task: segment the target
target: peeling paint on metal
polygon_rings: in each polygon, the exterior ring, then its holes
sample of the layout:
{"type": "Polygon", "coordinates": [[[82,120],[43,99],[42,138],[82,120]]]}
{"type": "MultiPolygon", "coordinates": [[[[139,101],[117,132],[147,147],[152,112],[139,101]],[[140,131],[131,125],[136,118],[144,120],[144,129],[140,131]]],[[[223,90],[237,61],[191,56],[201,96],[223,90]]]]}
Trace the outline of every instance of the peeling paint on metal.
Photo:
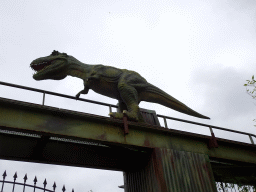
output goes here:
{"type": "Polygon", "coordinates": [[[209,173],[210,169],[209,168],[205,169],[208,165],[204,154],[200,154],[188,152],[169,149],[157,149],[156,151],[158,161],[161,161],[164,171],[165,180],[169,190],[167,191],[173,191],[188,192],[195,191],[200,192],[200,191],[204,192],[208,192],[215,191],[215,186],[212,186],[212,182],[211,182],[213,178],[211,178],[209,173]]]}
{"type": "Polygon", "coordinates": [[[212,174],[210,174],[211,168],[207,162],[207,158],[204,154],[200,154],[182,151],[173,150],[173,149],[156,148],[153,153],[147,165],[142,169],[134,172],[127,172],[126,177],[128,182],[126,192],[140,191],[141,192],[159,192],[157,191],[166,192],[216,192],[217,190],[213,180],[212,174]]]}

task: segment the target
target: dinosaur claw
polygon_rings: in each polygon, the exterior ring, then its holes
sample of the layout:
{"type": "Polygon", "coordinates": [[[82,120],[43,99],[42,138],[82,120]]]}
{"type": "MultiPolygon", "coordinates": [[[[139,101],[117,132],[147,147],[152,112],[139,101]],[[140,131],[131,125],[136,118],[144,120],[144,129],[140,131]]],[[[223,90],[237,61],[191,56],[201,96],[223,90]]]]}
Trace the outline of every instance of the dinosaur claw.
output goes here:
{"type": "Polygon", "coordinates": [[[75,97],[76,97],[76,101],[80,96],[79,92],[75,97]]]}

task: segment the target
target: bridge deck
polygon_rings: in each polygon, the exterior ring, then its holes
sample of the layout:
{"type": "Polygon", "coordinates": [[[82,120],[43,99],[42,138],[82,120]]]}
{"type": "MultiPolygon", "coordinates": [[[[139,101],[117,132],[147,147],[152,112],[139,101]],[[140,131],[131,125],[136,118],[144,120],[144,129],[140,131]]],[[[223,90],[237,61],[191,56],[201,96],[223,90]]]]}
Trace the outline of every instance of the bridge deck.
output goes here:
{"type": "Polygon", "coordinates": [[[256,145],[221,139],[217,138],[218,148],[209,148],[209,141],[212,137],[197,134],[154,126],[146,125],[148,124],[130,122],[128,123],[129,129],[129,134],[124,135],[123,130],[123,122],[115,119],[78,112],[34,104],[18,101],[0,98],[0,128],[4,130],[9,130],[23,132],[34,133],[41,136],[55,137],[100,143],[104,145],[110,144],[115,146],[149,148],[166,148],[209,155],[210,158],[215,158],[256,164],[256,145]]]}

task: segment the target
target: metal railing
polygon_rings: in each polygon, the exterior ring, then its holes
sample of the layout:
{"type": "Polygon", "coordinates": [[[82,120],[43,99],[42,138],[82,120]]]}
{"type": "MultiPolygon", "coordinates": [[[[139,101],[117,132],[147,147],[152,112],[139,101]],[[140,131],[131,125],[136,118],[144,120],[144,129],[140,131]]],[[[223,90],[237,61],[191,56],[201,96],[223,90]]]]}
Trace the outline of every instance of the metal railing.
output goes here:
{"type": "MultiPolygon", "coordinates": [[[[39,89],[23,86],[9,83],[3,82],[0,81],[0,84],[3,85],[11,87],[19,88],[21,89],[28,90],[36,92],[43,93],[43,97],[42,104],[43,106],[45,103],[45,95],[47,94],[61,97],[70,99],[82,101],[92,103],[109,107],[109,112],[112,112],[112,107],[114,108],[118,108],[118,106],[116,105],[96,101],[87,99],[79,98],[75,98],[77,97],[73,96],[57,93],[39,89]]],[[[224,131],[236,133],[246,135],[249,137],[250,141],[251,144],[255,145],[253,138],[253,137],[256,138],[256,135],[249,133],[229,129],[211,125],[186,120],[177,118],[171,117],[166,116],[157,114],[157,117],[163,118],[164,122],[165,128],[168,128],[167,119],[183,122],[191,124],[200,125],[198,126],[208,127],[212,136],[215,137],[214,134],[213,129],[223,130],[224,131]]]]}
{"type": "MultiPolygon", "coordinates": [[[[9,187],[13,188],[12,189],[12,192],[16,191],[15,190],[15,186],[17,185],[22,186],[23,190],[23,192],[25,192],[26,188],[32,188],[33,190],[33,192],[40,190],[46,192],[55,192],[57,187],[55,181],[52,187],[53,188],[52,190],[48,189],[46,189],[47,183],[46,178],[43,183],[43,187],[41,187],[37,186],[37,178],[35,175],[34,181],[33,179],[34,185],[31,185],[26,183],[28,179],[27,175],[26,173],[23,179],[24,181],[23,183],[19,182],[16,182],[16,180],[18,177],[16,172],[13,177],[13,181],[7,181],[5,180],[7,176],[7,174],[5,170],[2,176],[3,176],[3,180],[0,180],[0,183],[2,183],[1,190],[1,192],[7,191],[3,189],[5,188],[3,187],[7,188],[5,184],[13,185],[9,187]]],[[[65,184],[64,186],[63,184],[62,191],[62,192],[66,192],[65,184]]],[[[74,192],[74,189],[72,189],[72,192],[74,192]]],[[[18,191],[20,191],[19,189],[18,191]]]]}
{"type": "Polygon", "coordinates": [[[253,140],[253,136],[254,137],[256,138],[256,135],[249,133],[233,130],[229,129],[216,126],[200,123],[186,120],[185,120],[172,117],[165,116],[161,115],[156,115],[159,117],[163,118],[164,120],[165,128],[168,128],[167,122],[166,119],[167,119],[183,122],[191,124],[193,124],[201,126],[208,127],[210,131],[210,133],[213,135],[214,134],[213,129],[216,129],[230,132],[246,135],[249,137],[251,144],[252,144],[256,145],[255,144],[253,140]]]}

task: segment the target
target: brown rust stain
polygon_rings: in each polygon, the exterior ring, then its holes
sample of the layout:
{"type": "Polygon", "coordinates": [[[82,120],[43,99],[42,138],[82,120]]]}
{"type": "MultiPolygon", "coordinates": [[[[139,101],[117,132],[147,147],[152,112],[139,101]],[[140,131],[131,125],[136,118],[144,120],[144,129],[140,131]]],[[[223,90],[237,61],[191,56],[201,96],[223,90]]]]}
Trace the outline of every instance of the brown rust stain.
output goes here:
{"type": "Polygon", "coordinates": [[[102,140],[107,140],[107,135],[105,131],[104,133],[96,137],[97,139],[102,140]]]}
{"type": "Polygon", "coordinates": [[[145,147],[150,147],[151,146],[150,141],[151,140],[147,137],[145,137],[144,144],[145,147]]]}
{"type": "Polygon", "coordinates": [[[57,117],[52,117],[48,119],[46,119],[44,123],[37,126],[40,129],[50,131],[55,131],[60,132],[68,129],[67,123],[65,119],[57,117]]]}
{"type": "Polygon", "coordinates": [[[159,185],[161,189],[161,192],[168,192],[165,178],[164,177],[164,173],[163,169],[164,169],[162,162],[162,158],[163,158],[162,156],[159,148],[155,148],[153,151],[153,158],[155,166],[155,175],[159,185]]]}

